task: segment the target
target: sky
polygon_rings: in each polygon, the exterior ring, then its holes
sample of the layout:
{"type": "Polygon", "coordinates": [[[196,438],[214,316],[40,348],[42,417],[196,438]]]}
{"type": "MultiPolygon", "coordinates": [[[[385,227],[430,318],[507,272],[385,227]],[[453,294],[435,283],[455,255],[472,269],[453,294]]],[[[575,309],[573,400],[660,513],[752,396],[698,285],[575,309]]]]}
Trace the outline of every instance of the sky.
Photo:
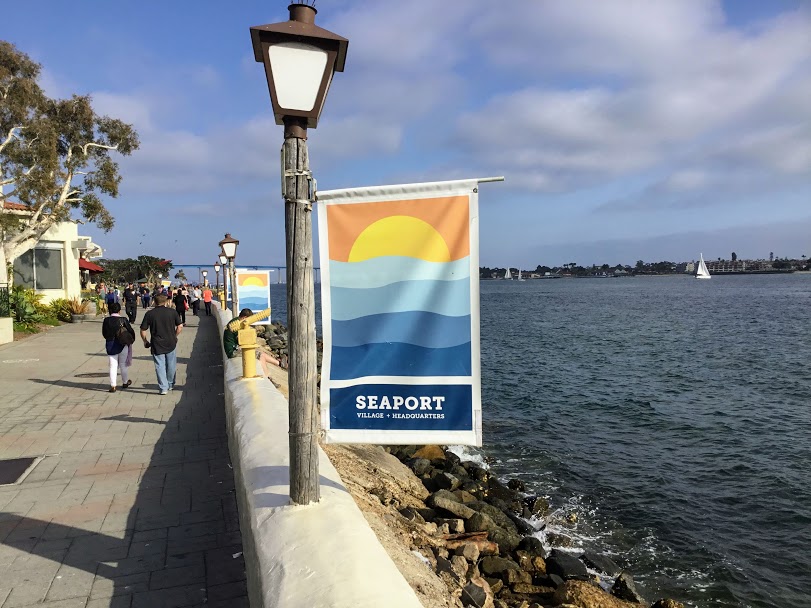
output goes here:
{"type": "MultiPolygon", "coordinates": [[[[507,181],[480,186],[480,265],[490,267],[618,263],[706,258],[754,258],[811,256],[811,4],[802,0],[544,0],[504,3],[487,0],[409,0],[320,0],[316,24],[350,39],[345,72],[336,74],[318,128],[309,132],[310,160],[319,189],[504,175],[507,181]]],[[[52,97],[91,94],[98,112],[133,123],[142,145],[131,157],[118,157],[123,179],[119,198],[107,201],[117,225],[107,234],[88,224],[79,228],[114,258],[154,255],[181,264],[213,264],[226,230],[239,240],[239,265],[284,265],[284,212],[278,173],[283,130],[274,123],[264,70],[252,55],[249,26],[288,20],[287,2],[142,1],[135,3],[42,1],[4,6],[0,34],[44,66],[41,84],[52,97]]]]}

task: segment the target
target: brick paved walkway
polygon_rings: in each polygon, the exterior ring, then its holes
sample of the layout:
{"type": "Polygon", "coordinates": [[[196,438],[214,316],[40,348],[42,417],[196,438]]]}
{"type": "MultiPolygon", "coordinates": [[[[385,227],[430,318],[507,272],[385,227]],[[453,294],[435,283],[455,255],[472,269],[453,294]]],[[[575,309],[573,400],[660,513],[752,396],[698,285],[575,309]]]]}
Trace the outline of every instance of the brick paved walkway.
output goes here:
{"type": "MultiPolygon", "coordinates": [[[[196,318],[189,313],[179,344],[176,391],[159,397],[152,359],[138,339],[135,346],[131,389],[108,393],[107,360],[101,335],[101,319],[59,328],[17,343],[0,346],[0,457],[45,456],[21,485],[0,486],[0,607],[45,606],[52,608],[120,608],[200,606],[237,608],[248,605],[238,519],[225,433],[221,359],[215,317],[196,318]]],[[[138,324],[144,312],[138,309],[138,324]]]]}

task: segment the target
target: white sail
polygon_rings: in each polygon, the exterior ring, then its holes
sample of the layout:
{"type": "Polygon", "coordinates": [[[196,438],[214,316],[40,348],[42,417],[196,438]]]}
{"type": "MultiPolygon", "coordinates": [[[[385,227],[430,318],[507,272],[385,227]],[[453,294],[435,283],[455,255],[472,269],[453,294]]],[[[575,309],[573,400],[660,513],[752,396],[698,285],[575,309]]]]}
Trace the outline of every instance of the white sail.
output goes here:
{"type": "Polygon", "coordinates": [[[517,280],[520,281],[524,281],[524,279],[522,277],[521,271],[519,268],[518,276],[517,280]]]}
{"type": "Polygon", "coordinates": [[[512,279],[512,276],[509,268],[507,268],[505,274],[504,279],[512,279]]]}
{"type": "Polygon", "coordinates": [[[696,272],[695,278],[700,279],[710,279],[711,276],[703,259],[703,254],[700,254],[700,260],[696,272]]]}

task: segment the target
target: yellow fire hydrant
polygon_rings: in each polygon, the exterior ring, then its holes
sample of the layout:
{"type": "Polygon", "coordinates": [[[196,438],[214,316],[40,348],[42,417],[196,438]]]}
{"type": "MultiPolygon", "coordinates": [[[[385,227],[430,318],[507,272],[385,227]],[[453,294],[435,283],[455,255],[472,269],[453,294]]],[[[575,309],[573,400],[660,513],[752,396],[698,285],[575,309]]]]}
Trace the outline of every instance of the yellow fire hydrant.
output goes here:
{"type": "Polygon", "coordinates": [[[271,316],[271,309],[266,309],[250,316],[244,319],[235,319],[228,323],[228,328],[232,331],[238,331],[238,344],[240,348],[242,357],[243,378],[253,378],[258,377],[256,373],[256,356],[255,352],[258,346],[256,341],[257,337],[257,331],[250,325],[271,316]]]}

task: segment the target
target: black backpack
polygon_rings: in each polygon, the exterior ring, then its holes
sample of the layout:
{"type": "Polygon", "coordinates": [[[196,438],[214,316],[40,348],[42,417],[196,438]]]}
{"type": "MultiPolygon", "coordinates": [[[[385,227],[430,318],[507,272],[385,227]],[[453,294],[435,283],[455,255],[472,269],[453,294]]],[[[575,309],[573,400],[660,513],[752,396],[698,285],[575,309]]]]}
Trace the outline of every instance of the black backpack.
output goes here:
{"type": "Polygon", "coordinates": [[[115,336],[115,340],[120,344],[127,346],[134,344],[134,338],[133,334],[129,332],[123,320],[121,320],[120,326],[116,331],[115,336]]]}

